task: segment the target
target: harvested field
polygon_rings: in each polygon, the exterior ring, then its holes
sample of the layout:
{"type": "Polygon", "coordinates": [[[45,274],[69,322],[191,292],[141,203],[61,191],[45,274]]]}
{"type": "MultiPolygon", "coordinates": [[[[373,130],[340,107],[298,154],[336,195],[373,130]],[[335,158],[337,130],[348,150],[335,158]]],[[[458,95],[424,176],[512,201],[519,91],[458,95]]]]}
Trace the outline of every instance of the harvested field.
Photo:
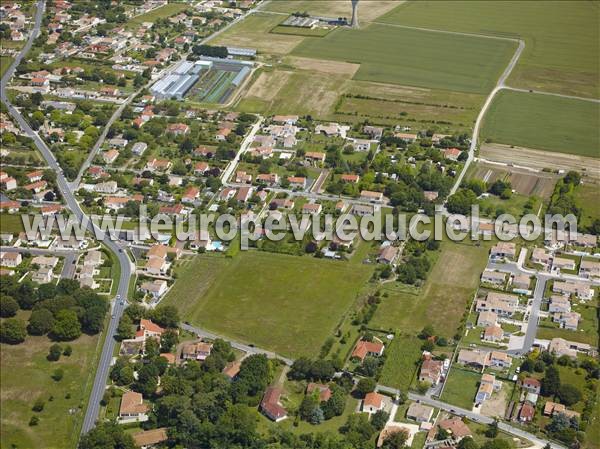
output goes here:
{"type": "Polygon", "coordinates": [[[480,149],[480,157],[487,160],[501,162],[510,164],[526,166],[538,169],[546,168],[554,170],[576,170],[591,178],[600,179],[600,165],[597,159],[583,156],[560,153],[550,152],[528,148],[508,145],[484,143],[480,149]]]}
{"type": "Polygon", "coordinates": [[[553,173],[541,172],[536,173],[529,170],[504,165],[500,165],[478,162],[475,167],[475,170],[472,176],[474,178],[484,180],[488,185],[500,179],[510,181],[514,190],[520,194],[528,196],[537,196],[546,199],[550,197],[553,191],[555,183],[559,176],[553,173]]]}
{"type": "Polygon", "coordinates": [[[284,60],[294,66],[295,68],[323,73],[338,75],[347,75],[348,77],[352,77],[360,67],[360,65],[351,63],[336,61],[323,60],[299,57],[288,57],[284,60]]]}
{"type": "Polygon", "coordinates": [[[281,71],[275,71],[273,72],[262,72],[254,83],[249,93],[251,92],[251,96],[259,98],[265,101],[271,101],[276,97],[280,90],[288,81],[293,72],[281,71]]]}

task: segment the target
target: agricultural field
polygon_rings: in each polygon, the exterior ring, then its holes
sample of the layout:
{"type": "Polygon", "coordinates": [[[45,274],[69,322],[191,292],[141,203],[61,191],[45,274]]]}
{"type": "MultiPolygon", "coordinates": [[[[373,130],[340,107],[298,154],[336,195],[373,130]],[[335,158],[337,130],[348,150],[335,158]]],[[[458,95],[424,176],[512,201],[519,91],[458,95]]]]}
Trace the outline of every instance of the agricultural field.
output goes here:
{"type": "Polygon", "coordinates": [[[600,122],[600,104],[592,102],[545,95],[507,91],[501,91],[494,99],[485,117],[482,129],[482,140],[583,156],[596,158],[600,157],[600,136],[597,131],[597,127],[600,122]]]}
{"type": "Polygon", "coordinates": [[[411,384],[415,381],[418,367],[421,356],[421,352],[422,341],[413,336],[406,336],[398,334],[386,348],[386,361],[382,371],[380,382],[384,385],[400,389],[405,392],[409,390],[411,384]]]}
{"type": "Polygon", "coordinates": [[[536,169],[559,170],[575,170],[581,173],[587,181],[597,183],[600,179],[600,166],[595,158],[571,154],[551,152],[516,146],[494,143],[482,143],[480,146],[479,155],[486,160],[531,167],[536,169]]]}
{"type": "Polygon", "coordinates": [[[600,79],[598,72],[600,57],[600,30],[597,23],[600,6],[597,2],[578,1],[560,2],[539,2],[489,1],[420,1],[404,3],[377,20],[381,22],[434,29],[474,33],[524,39],[526,47],[509,80],[509,84],[514,86],[596,98],[600,97],[599,87],[600,79]]]}
{"type": "MultiPolygon", "coordinates": [[[[368,266],[343,263],[305,257],[300,257],[258,252],[243,252],[230,259],[209,258],[216,264],[205,274],[197,268],[195,260],[179,272],[179,280],[164,302],[178,306],[182,316],[186,316],[190,322],[224,335],[270,349],[283,355],[295,356],[315,356],[325,340],[331,333],[353,302],[361,286],[369,279],[372,269],[368,266]],[[188,278],[189,282],[181,281],[188,278]]],[[[200,255],[199,260],[208,258],[200,255]]]]}
{"type": "Polygon", "coordinates": [[[479,162],[474,165],[472,178],[482,180],[490,184],[497,180],[510,181],[513,189],[519,194],[529,196],[535,196],[547,199],[551,196],[558,176],[549,172],[533,172],[508,166],[501,166],[479,162]]]}
{"type": "Polygon", "coordinates": [[[397,284],[385,284],[382,288],[383,299],[370,323],[371,327],[387,330],[397,329],[415,335],[427,325],[431,324],[438,335],[450,338],[454,336],[467,306],[479,284],[479,277],[486,265],[488,256],[488,247],[484,244],[477,246],[469,242],[456,243],[444,241],[441,246],[441,253],[424,285],[419,288],[397,284]]]}
{"type": "Polygon", "coordinates": [[[179,13],[189,8],[189,5],[185,3],[179,3],[173,2],[144,14],[138,16],[133,18],[126,23],[126,28],[135,28],[139,27],[142,23],[147,22],[153,22],[159,19],[170,17],[179,13]]]}
{"type": "Polygon", "coordinates": [[[216,67],[212,68],[202,76],[190,91],[187,97],[193,101],[215,104],[222,104],[226,103],[246,77],[249,70],[248,68],[242,68],[244,73],[231,67],[227,67],[224,63],[222,67],[216,67]]]}
{"type": "Polygon", "coordinates": [[[260,52],[271,54],[287,54],[297,45],[304,40],[303,36],[270,33],[270,31],[281,23],[286,18],[281,15],[266,14],[258,12],[247,17],[242,21],[236,24],[210,41],[210,45],[220,45],[246,47],[256,48],[260,52]]]}
{"type": "Polygon", "coordinates": [[[2,391],[0,404],[2,431],[0,435],[0,447],[39,448],[76,447],[81,423],[95,373],[99,336],[88,336],[84,334],[75,341],[67,343],[74,349],[70,357],[62,356],[58,362],[49,362],[46,358],[51,342],[47,337],[28,336],[25,342],[15,346],[3,345],[0,354],[2,369],[0,373],[2,391]],[[38,413],[31,411],[32,404],[40,397],[46,402],[43,411],[38,413]],[[50,377],[56,368],[64,369],[64,377],[58,383],[50,377]],[[28,426],[31,416],[37,416],[40,423],[36,426],[28,426]]]}
{"type": "Polygon", "coordinates": [[[339,60],[362,64],[354,78],[359,80],[434,88],[474,93],[485,93],[490,91],[507,64],[516,48],[514,42],[432,32],[374,24],[358,29],[339,29],[320,39],[307,39],[294,48],[293,55],[319,59],[339,60]],[[456,58],[455,54],[460,54],[462,58],[456,58]]]}
{"type": "MultiPolygon", "coordinates": [[[[312,15],[332,17],[351,17],[352,11],[350,2],[337,1],[311,0],[278,0],[268,3],[264,9],[266,11],[291,13],[296,12],[307,12],[312,15]]],[[[361,23],[371,21],[391,10],[397,6],[397,0],[370,0],[359,5],[359,15],[361,23]]]]}
{"type": "Polygon", "coordinates": [[[308,37],[323,37],[333,30],[330,28],[308,28],[292,26],[288,26],[278,25],[271,30],[270,33],[277,34],[290,35],[294,35],[308,37]]]}
{"type": "Polygon", "coordinates": [[[465,409],[471,410],[477,391],[481,376],[480,374],[457,367],[453,366],[448,375],[441,398],[441,400],[465,409]]]}
{"type": "Polygon", "coordinates": [[[417,126],[425,128],[435,126],[443,129],[463,131],[469,131],[485,98],[480,94],[461,94],[454,92],[353,80],[352,78],[361,65],[338,61],[332,61],[293,57],[285,57],[284,68],[257,71],[250,88],[246,89],[237,107],[240,111],[267,114],[310,114],[317,119],[352,122],[363,121],[368,118],[372,122],[389,125],[395,125],[399,123],[413,123],[417,126]]]}

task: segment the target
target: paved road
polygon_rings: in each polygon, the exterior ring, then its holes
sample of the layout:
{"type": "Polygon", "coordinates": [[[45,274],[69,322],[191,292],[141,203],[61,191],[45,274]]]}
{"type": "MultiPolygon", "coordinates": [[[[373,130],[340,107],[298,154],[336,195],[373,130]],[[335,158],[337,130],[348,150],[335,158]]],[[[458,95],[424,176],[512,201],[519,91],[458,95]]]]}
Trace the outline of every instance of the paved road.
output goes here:
{"type": "Polygon", "coordinates": [[[222,338],[230,343],[232,347],[241,351],[251,354],[265,354],[268,358],[282,360],[286,365],[290,366],[293,364],[293,360],[279,355],[273,352],[269,351],[253,346],[235,341],[187,324],[182,324],[181,327],[185,330],[194,333],[199,337],[213,340],[218,338],[222,338]]]}
{"type": "MultiPolygon", "coordinates": [[[[472,421],[484,424],[491,424],[494,420],[487,416],[475,413],[471,411],[425,396],[419,395],[412,393],[407,393],[410,400],[416,401],[462,416],[466,417],[472,421]]],[[[501,421],[498,424],[499,428],[513,435],[529,440],[538,448],[543,448],[548,442],[528,432],[501,421]]],[[[390,394],[398,394],[400,390],[384,386],[378,385],[376,390],[390,394]]],[[[553,449],[566,449],[564,446],[554,443],[550,443],[553,449]]]]}
{"type": "Polygon", "coordinates": [[[253,125],[250,131],[244,139],[234,159],[228,164],[226,168],[221,175],[221,182],[225,185],[229,185],[228,181],[232,175],[236,168],[240,160],[243,155],[250,147],[257,132],[258,132],[264,121],[264,117],[259,116],[259,120],[253,125]]]}
{"type": "MultiPolygon", "coordinates": [[[[18,110],[9,102],[5,89],[20,62],[30,49],[34,40],[39,34],[45,6],[45,0],[40,0],[37,4],[34,26],[27,42],[13,63],[6,72],[0,83],[1,89],[0,98],[7,107],[8,111],[26,134],[31,138],[51,169],[57,174],[56,183],[68,207],[80,221],[88,218],[82,210],[76,199],[53,154],[45,143],[29,125],[18,110]]],[[[113,314],[104,335],[105,339],[88,406],[81,430],[82,434],[88,432],[94,426],[98,415],[101,399],[104,393],[113,351],[116,342],[114,338],[117,326],[125,307],[125,302],[118,301],[113,308],[113,314]]],[[[92,222],[88,220],[88,230],[93,232],[98,240],[103,241],[107,248],[117,256],[121,267],[121,275],[116,293],[126,299],[129,281],[132,271],[132,265],[122,243],[103,238],[105,234],[99,229],[94,229],[92,222]]]]}

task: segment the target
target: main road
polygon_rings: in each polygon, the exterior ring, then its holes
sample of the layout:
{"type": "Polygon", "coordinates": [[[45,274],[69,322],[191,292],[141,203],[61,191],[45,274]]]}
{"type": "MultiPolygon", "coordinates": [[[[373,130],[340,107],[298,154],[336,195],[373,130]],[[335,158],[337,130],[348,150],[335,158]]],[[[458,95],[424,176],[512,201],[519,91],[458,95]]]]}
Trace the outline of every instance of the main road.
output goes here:
{"type": "Polygon", "coordinates": [[[125,302],[132,271],[132,264],[126,252],[125,245],[105,237],[103,232],[95,226],[81,208],[55,157],[46,144],[30,126],[20,113],[11,103],[6,94],[6,88],[17,67],[31,48],[34,40],[39,35],[45,7],[45,0],[38,0],[33,28],[25,45],[1,79],[0,86],[0,99],[6,106],[10,114],[26,134],[31,138],[51,169],[56,173],[56,184],[68,207],[79,221],[88,223],[88,230],[110,250],[118,259],[121,269],[121,273],[117,293],[123,300],[114,302],[113,312],[104,335],[104,343],[92,390],[81,431],[85,433],[94,427],[99,411],[100,401],[104,393],[113,351],[116,343],[114,338],[117,326],[125,307],[125,302]]]}

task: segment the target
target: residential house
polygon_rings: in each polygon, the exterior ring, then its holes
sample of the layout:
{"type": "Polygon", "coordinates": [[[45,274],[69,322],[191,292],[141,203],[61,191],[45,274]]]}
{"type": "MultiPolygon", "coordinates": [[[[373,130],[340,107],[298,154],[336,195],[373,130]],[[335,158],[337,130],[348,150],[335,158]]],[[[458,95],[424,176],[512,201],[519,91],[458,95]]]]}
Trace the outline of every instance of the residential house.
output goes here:
{"type": "Polygon", "coordinates": [[[466,437],[472,436],[472,432],[468,427],[461,419],[457,417],[447,419],[443,420],[438,423],[439,427],[443,429],[457,442],[466,437]]]}
{"type": "Polygon", "coordinates": [[[194,175],[199,176],[204,176],[206,172],[210,170],[210,167],[208,163],[204,162],[196,162],[194,166],[194,175]]]}
{"type": "Polygon", "coordinates": [[[287,180],[289,181],[291,189],[292,188],[297,188],[305,190],[304,189],[306,188],[307,180],[305,177],[298,177],[294,176],[292,177],[288,177],[287,180]]]}
{"type": "Polygon", "coordinates": [[[443,368],[444,364],[443,361],[435,360],[432,359],[430,354],[425,356],[420,369],[419,376],[419,382],[426,382],[434,386],[438,384],[442,378],[443,368]]]}
{"type": "Polygon", "coordinates": [[[493,392],[501,389],[502,383],[496,380],[495,376],[491,374],[483,373],[481,379],[475,399],[476,404],[480,404],[487,400],[492,396],[493,392]]]}
{"type": "Polygon", "coordinates": [[[252,175],[249,174],[245,171],[237,171],[235,177],[235,183],[244,183],[242,184],[251,183],[252,181],[252,175]]]}
{"type": "Polygon", "coordinates": [[[181,354],[181,358],[184,360],[191,360],[204,361],[211,353],[212,347],[213,347],[212,343],[200,342],[195,342],[193,343],[188,343],[183,346],[181,354]]]}
{"type": "Polygon", "coordinates": [[[322,152],[306,152],[305,154],[305,158],[306,160],[315,162],[322,163],[324,162],[326,158],[326,154],[322,152]]]}
{"type": "Polygon", "coordinates": [[[172,165],[171,161],[164,159],[157,159],[155,158],[149,161],[148,161],[145,167],[145,170],[153,172],[156,171],[164,172],[168,171],[171,167],[172,165]]]}
{"type": "Polygon", "coordinates": [[[0,265],[6,267],[15,268],[22,263],[22,257],[20,253],[16,252],[2,252],[0,255],[0,265]]]}
{"type": "Polygon", "coordinates": [[[10,214],[17,213],[20,209],[20,203],[16,201],[12,201],[8,200],[10,201],[0,201],[0,212],[5,211],[10,214]]]}
{"type": "Polygon", "coordinates": [[[518,296],[496,292],[488,292],[486,298],[477,300],[476,305],[476,312],[491,311],[497,313],[499,316],[508,317],[514,314],[519,304],[518,296]]]}
{"type": "Polygon", "coordinates": [[[148,145],[144,142],[136,142],[132,147],[132,153],[137,156],[142,156],[147,149],[148,145]]]}
{"type": "Polygon", "coordinates": [[[428,422],[430,421],[434,411],[432,407],[418,403],[419,402],[413,402],[409,407],[406,414],[406,417],[415,421],[419,423],[428,422]]]}
{"type": "Polygon", "coordinates": [[[192,203],[196,201],[199,197],[200,192],[198,188],[196,187],[190,186],[184,193],[182,197],[181,201],[185,203],[192,203]]]}
{"type": "Polygon", "coordinates": [[[144,282],[140,287],[140,289],[143,293],[151,295],[154,299],[158,299],[164,295],[168,289],[168,283],[164,280],[154,279],[156,280],[144,282]]]}
{"type": "Polygon", "coordinates": [[[382,136],[384,130],[382,127],[378,127],[369,125],[365,125],[363,128],[363,133],[367,135],[371,138],[377,140],[379,140],[382,136]]]}
{"type": "Polygon", "coordinates": [[[497,324],[498,320],[498,316],[496,312],[490,311],[483,311],[479,313],[478,321],[477,322],[477,326],[484,327],[494,326],[497,324]]]}
{"type": "Polygon", "coordinates": [[[544,249],[540,248],[534,248],[532,252],[531,258],[531,262],[541,264],[545,266],[549,266],[551,264],[552,260],[552,254],[551,254],[544,249]]]}
{"type": "Polygon", "coordinates": [[[226,376],[231,380],[235,379],[239,373],[241,365],[241,361],[237,360],[232,362],[231,362],[226,365],[222,372],[226,376]]]}
{"type": "Polygon", "coordinates": [[[578,329],[578,325],[581,318],[580,314],[576,312],[567,312],[565,313],[559,313],[554,315],[553,320],[554,321],[559,323],[561,328],[569,330],[574,330],[574,331],[578,329]]]}
{"type": "Polygon", "coordinates": [[[287,412],[284,407],[280,403],[280,398],[282,391],[280,388],[274,387],[268,387],[265,392],[260,404],[260,409],[267,417],[276,422],[279,422],[287,418],[287,412]]]}
{"type": "Polygon", "coordinates": [[[596,278],[600,277],[600,262],[596,260],[589,260],[583,259],[580,265],[579,276],[587,278],[596,278]]]}
{"type": "Polygon", "coordinates": [[[539,380],[531,377],[525,377],[521,382],[521,388],[527,392],[533,393],[536,394],[540,394],[541,386],[541,384],[539,380]]]}
{"type": "Polygon", "coordinates": [[[564,404],[561,404],[550,401],[547,401],[544,406],[543,413],[546,416],[553,416],[556,414],[564,414],[568,418],[574,417],[579,419],[581,414],[575,411],[568,410],[564,404]]]}
{"type": "Polygon", "coordinates": [[[500,242],[491,248],[491,255],[490,253],[492,259],[501,259],[506,258],[511,260],[515,258],[516,254],[516,250],[517,248],[515,243],[509,242],[500,242]]]}
{"type": "Polygon", "coordinates": [[[584,300],[588,300],[592,298],[594,294],[594,291],[591,287],[589,282],[581,281],[563,281],[555,280],[553,286],[553,292],[559,293],[567,295],[576,295],[580,299],[584,300]]]}
{"type": "Polygon", "coordinates": [[[359,340],[353,350],[351,357],[358,359],[362,362],[367,356],[373,356],[378,357],[382,355],[384,351],[384,347],[383,343],[375,341],[371,341],[359,340]]]}
{"type": "Polygon", "coordinates": [[[51,267],[41,267],[32,273],[31,278],[32,281],[39,284],[43,284],[50,283],[53,278],[53,271],[51,267]]]}
{"type": "Polygon", "coordinates": [[[307,203],[302,206],[302,213],[305,214],[316,215],[320,214],[322,210],[322,206],[321,204],[313,203],[307,203]]]}
{"type": "Polygon", "coordinates": [[[506,280],[506,273],[488,269],[485,269],[481,277],[481,281],[487,283],[501,286],[505,284],[506,280]]]}
{"type": "Polygon", "coordinates": [[[576,269],[576,265],[575,260],[567,258],[559,257],[554,257],[552,265],[552,269],[556,271],[568,270],[572,271],[576,269]]]}
{"type": "Polygon", "coordinates": [[[361,216],[366,216],[373,215],[374,211],[374,207],[370,205],[354,204],[352,207],[351,213],[354,215],[361,216]]]}
{"type": "Polygon", "coordinates": [[[355,174],[343,174],[340,176],[340,180],[345,183],[351,183],[355,184],[359,182],[360,178],[360,176],[355,174]]]}
{"type": "Polygon", "coordinates": [[[550,299],[548,313],[566,313],[571,311],[571,305],[570,301],[568,297],[556,295],[552,295],[550,299]]]}
{"type": "Polygon", "coordinates": [[[39,193],[43,191],[47,188],[47,182],[44,180],[40,180],[24,186],[24,189],[35,192],[35,193],[39,193]]]}
{"type": "Polygon", "coordinates": [[[106,182],[102,182],[94,185],[94,191],[98,193],[105,194],[112,194],[116,193],[118,189],[118,185],[116,181],[108,181],[106,182]]]}
{"type": "Polygon", "coordinates": [[[287,199],[281,198],[276,198],[271,201],[270,206],[275,208],[278,209],[283,209],[290,210],[294,208],[294,201],[286,198],[287,199]]]}
{"type": "Polygon", "coordinates": [[[395,137],[402,140],[407,143],[411,143],[415,142],[418,138],[418,134],[409,133],[405,133],[399,132],[394,134],[394,138],[395,137]]]}
{"type": "Polygon", "coordinates": [[[465,365],[472,366],[478,368],[483,368],[490,365],[490,354],[488,351],[478,350],[465,349],[461,349],[458,354],[457,363],[465,365]]]}
{"type": "Polygon", "coordinates": [[[143,337],[144,339],[149,338],[156,338],[160,339],[162,335],[166,330],[157,324],[148,319],[141,318],[138,329],[136,333],[136,337],[143,337]]]}
{"type": "Polygon", "coordinates": [[[566,340],[562,338],[553,338],[550,342],[548,346],[549,352],[554,353],[558,357],[565,355],[572,358],[576,358],[578,351],[585,354],[590,353],[591,349],[590,345],[583,343],[571,341],[566,340]]]}
{"type": "Polygon", "coordinates": [[[520,411],[519,412],[519,421],[523,423],[528,423],[532,421],[535,414],[535,410],[534,406],[530,403],[528,402],[524,402],[521,407],[520,411]]]}
{"type": "Polygon", "coordinates": [[[239,187],[235,196],[236,200],[243,203],[247,202],[251,197],[253,192],[253,188],[249,186],[239,187]]]}
{"type": "Polygon", "coordinates": [[[161,427],[163,428],[152,429],[139,432],[132,434],[133,439],[136,446],[142,449],[149,449],[153,448],[162,443],[168,440],[167,427],[161,427]]]}
{"type": "Polygon", "coordinates": [[[360,199],[364,201],[377,202],[382,202],[383,200],[383,193],[379,192],[370,191],[366,190],[362,190],[360,194],[360,199]]]}
{"type": "Polygon", "coordinates": [[[378,412],[376,411],[384,410],[386,405],[386,396],[383,395],[376,392],[371,392],[366,394],[363,400],[362,405],[362,411],[371,414],[378,412]]]}
{"type": "Polygon", "coordinates": [[[394,265],[395,261],[398,256],[400,251],[399,247],[395,247],[390,244],[379,250],[378,256],[377,258],[377,262],[389,265],[394,265]]]}
{"type": "Polygon", "coordinates": [[[148,413],[149,409],[148,405],[144,403],[142,394],[137,392],[127,391],[122,396],[120,406],[118,419],[120,423],[143,422],[148,420],[148,413]]]}
{"type": "Polygon", "coordinates": [[[445,159],[451,160],[453,161],[457,161],[462,152],[460,149],[456,148],[448,148],[443,150],[442,151],[445,159]]]}
{"type": "Polygon", "coordinates": [[[346,137],[346,133],[349,128],[348,126],[342,126],[337,123],[329,123],[328,125],[324,125],[320,124],[315,127],[315,134],[323,134],[329,137],[336,136],[346,137]]]}
{"type": "Polygon", "coordinates": [[[186,124],[180,123],[176,123],[174,124],[169,124],[167,128],[167,132],[172,133],[178,136],[181,135],[185,135],[189,133],[190,131],[190,127],[186,124]]]}
{"type": "Polygon", "coordinates": [[[105,163],[108,164],[112,164],[117,159],[119,155],[119,151],[115,149],[111,149],[102,153],[102,157],[105,163]]]}
{"type": "Polygon", "coordinates": [[[521,291],[525,291],[529,289],[531,282],[531,280],[529,276],[525,274],[515,274],[512,278],[512,282],[511,282],[513,289],[519,290],[521,291]]]}
{"type": "Polygon", "coordinates": [[[498,351],[492,351],[490,354],[490,367],[505,369],[510,367],[512,363],[512,357],[506,353],[498,351]]]}
{"type": "Polygon", "coordinates": [[[2,172],[0,174],[0,185],[1,183],[4,187],[5,192],[6,191],[10,191],[15,189],[18,187],[16,179],[7,175],[6,173],[2,172]]]}
{"type": "Polygon", "coordinates": [[[265,184],[269,186],[273,186],[278,184],[279,182],[279,175],[276,173],[271,173],[267,174],[258,174],[256,178],[256,181],[261,184],[265,184]]]}
{"type": "Polygon", "coordinates": [[[484,329],[483,336],[483,340],[493,342],[497,342],[503,340],[504,336],[504,333],[500,325],[493,325],[492,326],[488,326],[484,329]]]}
{"type": "Polygon", "coordinates": [[[227,137],[231,134],[232,130],[229,128],[220,128],[215,135],[215,139],[218,141],[225,141],[227,137]]]}
{"type": "Polygon", "coordinates": [[[353,142],[353,146],[355,151],[360,152],[367,152],[370,150],[371,142],[370,140],[360,139],[354,139],[353,142]]]}
{"type": "Polygon", "coordinates": [[[574,241],[575,244],[579,246],[588,247],[594,247],[597,245],[597,241],[598,239],[596,235],[578,233],[576,238],[574,241]]]}

